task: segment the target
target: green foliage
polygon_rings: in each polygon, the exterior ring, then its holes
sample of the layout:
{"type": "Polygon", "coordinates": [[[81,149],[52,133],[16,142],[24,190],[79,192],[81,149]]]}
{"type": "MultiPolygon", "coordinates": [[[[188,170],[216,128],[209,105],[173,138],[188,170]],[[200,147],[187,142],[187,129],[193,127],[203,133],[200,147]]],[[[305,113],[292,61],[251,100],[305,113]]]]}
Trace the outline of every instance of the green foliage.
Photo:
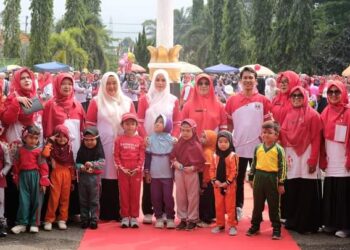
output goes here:
{"type": "Polygon", "coordinates": [[[49,51],[50,49],[52,59],[69,65],[76,69],[80,69],[84,68],[88,65],[88,61],[89,57],[87,52],[79,46],[78,40],[80,40],[82,36],[82,31],[78,28],[71,28],[59,33],[53,33],[50,38],[49,43],[49,51]]]}
{"type": "MultiPolygon", "coordinates": [[[[156,20],[150,19],[149,20],[145,20],[142,24],[143,28],[144,26],[145,28],[147,39],[151,40],[155,45],[156,41],[156,20]]],[[[175,26],[176,28],[176,25],[175,26]]],[[[175,35],[176,37],[176,34],[175,35]]]]}
{"type": "Polygon", "coordinates": [[[253,0],[252,5],[252,14],[253,18],[252,32],[255,38],[255,46],[256,62],[265,65],[269,65],[271,60],[269,51],[267,49],[271,40],[272,27],[273,7],[274,0],[253,0]]]}
{"type": "Polygon", "coordinates": [[[202,19],[203,19],[204,15],[204,1],[202,0],[192,0],[192,23],[193,25],[197,25],[200,24],[202,19]]]}
{"type": "Polygon", "coordinates": [[[243,29],[244,25],[242,11],[243,13],[243,5],[241,0],[225,0],[224,6],[223,17],[223,28],[221,48],[220,53],[222,62],[231,65],[236,66],[244,64],[246,59],[246,52],[243,43],[243,37],[244,33],[243,29]]]}
{"type": "Polygon", "coordinates": [[[222,26],[223,28],[222,22],[223,14],[224,0],[209,0],[208,3],[209,14],[212,19],[212,27],[210,43],[209,58],[209,65],[214,65],[220,63],[220,46],[222,35],[222,26]]]}
{"type": "Polygon", "coordinates": [[[101,8],[101,0],[83,0],[84,5],[86,6],[87,12],[94,15],[98,17],[100,16],[101,8]]]}
{"type": "Polygon", "coordinates": [[[34,65],[34,64],[46,62],[50,60],[50,55],[48,46],[50,34],[51,29],[53,21],[53,0],[32,0],[30,5],[31,13],[31,31],[29,51],[28,65],[34,65]]]}
{"type": "Polygon", "coordinates": [[[134,50],[134,53],[137,61],[139,65],[140,65],[146,69],[150,60],[150,54],[147,49],[147,45],[148,47],[150,45],[150,41],[147,40],[146,32],[145,31],[145,27],[143,27],[142,33],[139,33],[138,36],[134,50]]]}
{"type": "Polygon", "coordinates": [[[64,24],[64,28],[68,29],[73,27],[84,28],[86,16],[87,16],[87,8],[84,4],[83,0],[66,0],[66,12],[64,18],[65,19],[64,24]]]}
{"type": "Polygon", "coordinates": [[[5,7],[3,13],[2,13],[4,29],[4,46],[3,51],[4,57],[11,58],[20,58],[20,49],[21,45],[20,40],[20,28],[19,15],[21,11],[20,0],[4,0],[4,5],[5,7]]]}

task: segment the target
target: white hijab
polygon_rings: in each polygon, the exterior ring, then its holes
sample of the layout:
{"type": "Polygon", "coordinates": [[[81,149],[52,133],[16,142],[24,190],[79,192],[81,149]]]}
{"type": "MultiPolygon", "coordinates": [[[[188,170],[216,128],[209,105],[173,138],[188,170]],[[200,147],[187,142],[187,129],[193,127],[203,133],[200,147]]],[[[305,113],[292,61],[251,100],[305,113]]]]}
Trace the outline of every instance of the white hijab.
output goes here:
{"type": "Polygon", "coordinates": [[[129,112],[132,103],[131,99],[124,95],[123,91],[122,91],[120,82],[119,78],[116,73],[112,72],[106,72],[103,76],[101,80],[101,84],[97,96],[97,100],[98,110],[101,116],[102,116],[108,120],[112,126],[115,132],[122,131],[121,124],[121,118],[123,114],[129,112]],[[106,89],[107,81],[109,76],[113,76],[117,82],[117,88],[116,95],[112,96],[108,94],[106,89]]]}
{"type": "Polygon", "coordinates": [[[157,69],[153,74],[152,80],[147,96],[146,94],[149,106],[145,114],[145,119],[144,126],[147,134],[149,135],[153,132],[153,128],[155,120],[160,114],[162,114],[168,117],[173,117],[173,111],[177,97],[170,93],[170,80],[167,71],[161,69],[157,69]],[[155,88],[155,80],[158,75],[163,75],[166,81],[166,85],[165,89],[160,92],[155,88]]]}

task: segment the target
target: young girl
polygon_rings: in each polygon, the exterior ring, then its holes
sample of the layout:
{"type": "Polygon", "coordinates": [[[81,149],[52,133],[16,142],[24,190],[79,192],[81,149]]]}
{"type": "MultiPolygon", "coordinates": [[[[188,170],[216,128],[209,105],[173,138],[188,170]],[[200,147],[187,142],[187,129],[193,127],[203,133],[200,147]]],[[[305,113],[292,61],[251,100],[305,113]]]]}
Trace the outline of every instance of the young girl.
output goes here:
{"type": "Polygon", "coordinates": [[[48,231],[52,231],[52,223],[56,221],[56,211],[59,207],[59,211],[57,219],[58,228],[62,230],[68,229],[67,228],[66,222],[68,218],[68,212],[71,187],[71,183],[74,176],[74,165],[73,154],[69,136],[68,128],[64,125],[57,125],[54,131],[54,135],[50,137],[42,153],[43,157],[50,157],[53,170],[50,177],[52,185],[50,189],[50,193],[47,210],[46,212],[44,229],[48,231]]]}
{"type": "Polygon", "coordinates": [[[170,156],[175,172],[176,196],[177,210],[177,214],[181,221],[177,228],[179,230],[194,230],[199,217],[199,182],[198,173],[202,168],[205,162],[201,145],[196,134],[196,124],[194,120],[190,119],[185,119],[181,124],[181,135],[170,156]]]}
{"type": "Polygon", "coordinates": [[[122,126],[124,130],[124,135],[118,136],[115,141],[114,150],[114,158],[118,173],[119,183],[119,194],[121,209],[120,213],[122,217],[121,226],[123,228],[131,227],[134,228],[139,228],[137,218],[139,215],[139,207],[142,171],[142,167],[144,163],[145,155],[144,139],[136,134],[138,124],[136,115],[132,113],[125,113],[122,117],[122,126]]]}
{"type": "Polygon", "coordinates": [[[19,208],[17,212],[16,226],[11,229],[14,234],[18,234],[25,231],[28,224],[30,227],[30,232],[37,233],[39,230],[38,226],[40,218],[37,218],[37,211],[39,206],[40,190],[45,192],[46,188],[50,183],[48,177],[48,167],[44,158],[41,157],[41,153],[42,149],[38,146],[39,144],[40,129],[34,125],[25,128],[22,134],[23,146],[18,149],[14,163],[13,175],[14,173],[14,181],[17,185],[19,189],[19,208]]]}
{"type": "Polygon", "coordinates": [[[81,226],[84,229],[90,226],[91,229],[97,229],[98,225],[97,222],[99,218],[99,196],[101,185],[100,175],[105,164],[105,158],[102,145],[97,128],[95,127],[87,127],[83,133],[83,141],[77,155],[76,167],[79,171],[79,191],[81,226]]]}
{"type": "Polygon", "coordinates": [[[154,132],[147,138],[148,145],[146,152],[146,159],[149,158],[145,163],[145,180],[151,183],[151,194],[152,206],[153,206],[156,219],[155,228],[164,228],[164,222],[162,217],[163,213],[163,208],[164,206],[164,211],[167,217],[166,225],[168,229],[175,229],[174,216],[175,218],[173,191],[173,172],[170,167],[169,156],[173,148],[174,141],[170,134],[172,127],[172,121],[164,115],[160,115],[155,119],[154,132]]]}
{"type": "Polygon", "coordinates": [[[210,181],[211,181],[209,173],[210,166],[216,149],[217,133],[212,130],[203,130],[200,140],[202,144],[203,152],[205,160],[206,161],[204,166],[203,173],[201,180],[201,192],[199,206],[199,211],[200,221],[196,226],[203,227],[208,227],[211,223],[213,218],[215,218],[215,203],[214,198],[213,187],[210,181]]]}
{"type": "Polygon", "coordinates": [[[216,215],[216,227],[212,228],[212,233],[219,233],[225,229],[225,212],[228,217],[229,235],[233,236],[237,234],[236,227],[237,223],[235,211],[236,197],[236,183],[238,156],[233,151],[232,134],[227,131],[220,131],[217,138],[216,149],[210,168],[210,177],[214,187],[216,215]]]}

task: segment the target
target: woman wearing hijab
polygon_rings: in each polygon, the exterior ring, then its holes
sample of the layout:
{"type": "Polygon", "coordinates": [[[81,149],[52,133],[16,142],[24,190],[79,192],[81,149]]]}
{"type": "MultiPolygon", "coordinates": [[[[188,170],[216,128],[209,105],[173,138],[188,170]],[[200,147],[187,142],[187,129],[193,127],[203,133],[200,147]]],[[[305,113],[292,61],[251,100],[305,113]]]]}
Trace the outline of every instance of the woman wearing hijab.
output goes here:
{"type": "Polygon", "coordinates": [[[306,90],[300,86],[296,86],[290,92],[290,100],[292,107],[287,114],[281,127],[281,141],[285,149],[287,162],[288,166],[287,177],[285,184],[286,194],[285,192],[286,218],[286,228],[302,233],[316,233],[321,225],[321,185],[320,172],[318,168],[318,162],[320,147],[322,125],[319,114],[309,106],[306,90]]]}
{"type": "Polygon", "coordinates": [[[349,131],[350,117],[350,109],[346,106],[347,100],[347,95],[345,85],[339,81],[332,81],[328,83],[327,96],[328,105],[322,112],[321,117],[323,128],[323,134],[324,140],[321,147],[320,168],[325,170],[325,175],[323,195],[323,222],[325,232],[334,233],[339,237],[350,237],[350,173],[350,135],[349,131]]]}
{"type": "Polygon", "coordinates": [[[279,89],[278,93],[272,101],[271,111],[273,115],[274,120],[275,120],[280,124],[282,124],[286,115],[291,108],[291,104],[288,100],[289,98],[290,90],[296,86],[300,86],[301,84],[299,77],[299,75],[292,71],[286,71],[281,73],[280,73],[277,79],[277,85],[279,89]]]}
{"type": "Polygon", "coordinates": [[[218,100],[215,94],[213,82],[210,76],[206,74],[201,74],[196,77],[195,86],[193,96],[184,106],[182,113],[182,118],[184,119],[189,118],[194,120],[197,124],[197,132],[200,136],[203,130],[213,130],[217,132],[220,130],[224,130],[227,129],[227,116],[224,107],[218,100]]]}
{"type": "Polygon", "coordinates": [[[99,132],[105,156],[105,167],[101,176],[102,180],[102,191],[100,199],[100,220],[120,220],[119,207],[119,194],[117,173],[114,162],[113,152],[114,142],[117,135],[123,134],[123,130],[121,126],[121,119],[123,114],[131,112],[135,114],[135,109],[131,99],[124,95],[121,86],[119,78],[115,72],[106,72],[101,79],[101,84],[97,96],[94,97],[91,102],[87,114],[87,125],[96,126],[99,132]]]}
{"type": "MultiPolygon", "coordinates": [[[[22,132],[25,126],[34,125],[35,113],[29,114],[25,114],[22,107],[30,108],[32,105],[32,99],[36,94],[34,74],[28,68],[23,68],[15,72],[11,85],[13,91],[8,96],[4,103],[0,116],[1,122],[5,130],[3,132],[5,135],[6,140],[10,148],[11,158],[14,157],[14,153],[19,144],[21,144],[21,140],[22,132]]],[[[8,220],[9,227],[13,226],[16,216],[18,205],[18,193],[16,185],[15,185],[11,174],[7,174],[7,187],[5,190],[5,213],[8,220]]]]}
{"type": "MultiPolygon", "coordinates": [[[[176,96],[172,95],[170,92],[170,81],[168,73],[164,70],[160,69],[154,72],[151,84],[148,93],[144,96],[140,98],[138,106],[138,116],[140,125],[139,134],[144,137],[150,135],[153,131],[154,122],[159,115],[162,114],[172,119],[173,123],[173,128],[170,135],[177,137],[179,135],[180,129],[181,115],[179,109],[179,102],[176,96]]],[[[144,215],[144,219],[143,223],[150,224],[152,223],[152,217],[153,211],[151,202],[150,185],[144,181],[143,184],[142,210],[144,215]]]]}

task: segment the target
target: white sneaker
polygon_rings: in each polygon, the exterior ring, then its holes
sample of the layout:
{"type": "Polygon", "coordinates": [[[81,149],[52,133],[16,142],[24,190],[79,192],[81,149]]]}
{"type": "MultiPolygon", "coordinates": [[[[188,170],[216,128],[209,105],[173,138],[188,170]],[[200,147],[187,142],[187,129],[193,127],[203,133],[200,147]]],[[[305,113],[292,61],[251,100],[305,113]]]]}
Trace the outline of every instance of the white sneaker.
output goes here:
{"type": "Polygon", "coordinates": [[[138,223],[137,218],[133,218],[133,216],[130,220],[130,227],[133,228],[139,228],[139,227],[138,223]]]}
{"type": "Polygon", "coordinates": [[[45,222],[44,225],[44,230],[47,231],[51,231],[52,229],[52,223],[48,222],[45,222]]]}
{"type": "Polygon", "coordinates": [[[155,224],[155,228],[162,229],[164,228],[164,223],[163,218],[159,218],[161,219],[157,219],[155,224]]]}
{"type": "Polygon", "coordinates": [[[214,226],[216,227],[212,228],[211,232],[214,234],[217,234],[224,231],[225,228],[222,226],[214,226]]]}
{"type": "Polygon", "coordinates": [[[30,233],[38,233],[39,232],[39,228],[36,226],[31,226],[30,229],[30,233]]]}
{"type": "Polygon", "coordinates": [[[176,225],[173,219],[167,219],[167,221],[166,225],[167,223],[166,228],[169,229],[175,229],[176,227],[176,225]]]}
{"type": "Polygon", "coordinates": [[[146,224],[152,224],[152,218],[153,218],[152,214],[145,214],[143,220],[143,222],[141,223],[146,224]]]}
{"type": "Polygon", "coordinates": [[[338,230],[337,232],[336,230],[335,236],[339,237],[340,238],[345,238],[350,236],[350,230],[338,230]]]}
{"type": "Polygon", "coordinates": [[[59,229],[62,230],[66,230],[67,228],[66,222],[61,220],[57,222],[58,226],[59,229]]]}
{"type": "Polygon", "coordinates": [[[19,225],[12,227],[11,230],[14,234],[18,234],[26,231],[26,226],[24,225],[19,225]]]}
{"type": "Polygon", "coordinates": [[[237,231],[235,227],[231,227],[229,230],[229,234],[230,236],[234,236],[237,235],[237,231]]]}
{"type": "Polygon", "coordinates": [[[237,220],[240,221],[241,220],[243,216],[243,212],[242,208],[238,207],[236,207],[237,220]]]}

